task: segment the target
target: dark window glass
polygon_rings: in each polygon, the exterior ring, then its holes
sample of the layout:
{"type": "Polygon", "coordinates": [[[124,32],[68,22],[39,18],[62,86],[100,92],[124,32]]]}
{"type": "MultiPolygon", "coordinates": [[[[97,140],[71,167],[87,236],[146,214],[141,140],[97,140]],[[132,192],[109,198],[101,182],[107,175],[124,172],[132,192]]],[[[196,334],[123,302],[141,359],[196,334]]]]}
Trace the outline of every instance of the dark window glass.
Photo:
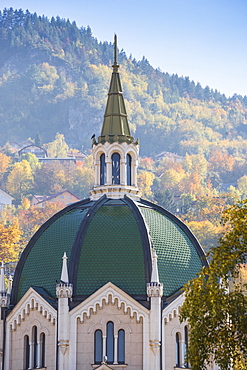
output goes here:
{"type": "Polygon", "coordinates": [[[114,359],[114,326],[113,322],[108,322],[107,325],[107,331],[106,348],[107,362],[111,364],[113,363],[114,359]]]}
{"type": "Polygon", "coordinates": [[[106,169],[105,154],[102,154],[100,157],[100,185],[104,185],[106,181],[106,169]]]}
{"type": "Polygon", "coordinates": [[[95,331],[94,342],[94,350],[95,364],[100,364],[102,362],[103,354],[103,349],[102,336],[102,332],[101,330],[97,330],[95,331]]]}
{"type": "Polygon", "coordinates": [[[125,363],[125,333],[122,329],[118,331],[118,363],[121,364],[125,363]]]}
{"type": "Polygon", "coordinates": [[[127,185],[131,185],[131,165],[132,159],[130,155],[131,154],[127,154],[126,163],[127,181],[127,185]]]}
{"type": "Polygon", "coordinates": [[[32,335],[34,355],[34,367],[36,368],[38,365],[38,351],[37,334],[37,328],[35,325],[32,329],[32,335]]]}
{"type": "Polygon", "coordinates": [[[184,346],[185,346],[184,350],[185,362],[184,364],[185,368],[189,368],[189,365],[187,359],[188,343],[188,328],[189,327],[185,326],[184,331],[184,346]]]}
{"type": "Polygon", "coordinates": [[[112,156],[112,184],[120,184],[120,155],[118,153],[114,153],[112,156]]]}
{"type": "Polygon", "coordinates": [[[179,333],[176,333],[176,366],[179,367],[180,367],[180,338],[179,333]]]}
{"type": "Polygon", "coordinates": [[[24,369],[28,369],[29,367],[29,353],[30,349],[29,344],[29,336],[25,335],[24,338],[24,369]]]}
{"type": "Polygon", "coordinates": [[[41,366],[44,367],[45,367],[45,334],[43,333],[41,333],[40,338],[41,354],[41,366]]]}

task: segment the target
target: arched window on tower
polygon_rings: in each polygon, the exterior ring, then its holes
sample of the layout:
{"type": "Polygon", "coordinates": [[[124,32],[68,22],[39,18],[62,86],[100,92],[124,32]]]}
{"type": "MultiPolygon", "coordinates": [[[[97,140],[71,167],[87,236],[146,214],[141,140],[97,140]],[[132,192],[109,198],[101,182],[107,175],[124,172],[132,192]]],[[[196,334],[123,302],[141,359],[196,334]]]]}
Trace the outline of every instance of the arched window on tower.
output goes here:
{"type": "Polygon", "coordinates": [[[28,369],[29,367],[29,354],[30,350],[29,341],[29,337],[30,336],[26,335],[24,337],[24,353],[23,357],[24,361],[23,367],[24,369],[28,369]]]}
{"type": "Polygon", "coordinates": [[[189,368],[189,364],[187,359],[188,345],[188,328],[186,325],[184,328],[184,366],[185,368],[189,368]]]}
{"type": "Polygon", "coordinates": [[[124,364],[125,362],[125,331],[122,329],[118,331],[118,364],[124,364]]]}
{"type": "Polygon", "coordinates": [[[101,154],[100,159],[100,185],[104,185],[106,181],[106,167],[105,154],[103,154],[105,153],[101,154]]]}
{"type": "Polygon", "coordinates": [[[117,153],[113,153],[111,158],[112,160],[112,184],[118,185],[119,183],[120,185],[120,155],[117,153]]]}
{"type": "Polygon", "coordinates": [[[94,360],[95,364],[100,364],[102,362],[103,356],[103,348],[102,335],[102,331],[100,330],[96,330],[94,336],[94,355],[95,359],[94,360]]]}
{"type": "Polygon", "coordinates": [[[181,365],[181,355],[180,340],[180,334],[178,333],[176,333],[176,367],[180,367],[181,365]]]}
{"type": "Polygon", "coordinates": [[[113,364],[114,360],[114,326],[113,322],[109,321],[107,324],[107,332],[106,345],[106,349],[107,361],[109,364],[113,364]]]}
{"type": "Polygon", "coordinates": [[[40,335],[40,355],[41,367],[45,367],[45,335],[46,334],[42,333],[40,335]]]}
{"type": "Polygon", "coordinates": [[[126,167],[127,181],[127,185],[131,185],[132,180],[131,177],[131,171],[132,159],[130,154],[127,154],[126,161],[126,167]]]}

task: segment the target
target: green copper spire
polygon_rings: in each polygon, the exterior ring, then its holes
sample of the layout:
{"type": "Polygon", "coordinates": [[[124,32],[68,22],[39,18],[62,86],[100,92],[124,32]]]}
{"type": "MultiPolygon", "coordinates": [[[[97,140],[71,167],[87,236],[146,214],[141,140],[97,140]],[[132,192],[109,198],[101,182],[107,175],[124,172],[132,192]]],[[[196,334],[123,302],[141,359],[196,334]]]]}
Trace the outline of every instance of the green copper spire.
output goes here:
{"type": "Polygon", "coordinates": [[[114,64],[112,65],[113,69],[108,96],[103,125],[101,135],[98,139],[99,142],[117,142],[126,142],[130,143],[134,141],[133,137],[130,134],[130,132],[124,100],[123,95],[120,79],[118,71],[119,66],[117,62],[117,37],[115,34],[114,41],[114,64]]]}

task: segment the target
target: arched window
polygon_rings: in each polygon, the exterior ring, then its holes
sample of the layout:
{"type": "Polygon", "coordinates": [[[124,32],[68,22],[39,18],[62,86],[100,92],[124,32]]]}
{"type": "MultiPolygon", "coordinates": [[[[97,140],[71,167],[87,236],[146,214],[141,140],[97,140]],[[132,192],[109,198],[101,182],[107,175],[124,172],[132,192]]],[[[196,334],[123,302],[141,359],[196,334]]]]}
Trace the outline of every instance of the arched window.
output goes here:
{"type": "Polygon", "coordinates": [[[46,334],[42,333],[40,335],[40,353],[41,367],[45,367],[45,335],[46,334]]]}
{"type": "Polygon", "coordinates": [[[118,364],[124,364],[125,362],[125,331],[121,329],[121,330],[118,331],[118,364]]]}
{"type": "Polygon", "coordinates": [[[189,365],[187,359],[188,343],[188,328],[186,325],[184,328],[184,366],[185,368],[189,368],[189,365]]]}
{"type": "Polygon", "coordinates": [[[131,171],[132,159],[130,154],[127,154],[126,161],[126,167],[127,181],[127,185],[131,185],[132,180],[131,177],[131,171]]]}
{"type": "Polygon", "coordinates": [[[95,358],[94,360],[95,364],[100,364],[102,362],[103,356],[103,350],[102,335],[102,331],[100,330],[96,330],[94,336],[94,354],[95,358]]]}
{"type": "Polygon", "coordinates": [[[112,184],[120,184],[120,155],[117,153],[113,153],[112,158],[112,184]]]}
{"type": "Polygon", "coordinates": [[[28,369],[29,367],[29,353],[30,349],[29,344],[29,337],[30,336],[26,335],[24,337],[24,353],[23,360],[24,358],[24,363],[23,365],[24,369],[28,369]]]}
{"type": "Polygon", "coordinates": [[[35,326],[33,326],[32,330],[32,334],[33,350],[34,367],[35,369],[38,365],[38,350],[37,333],[37,327],[35,326]]]}
{"type": "Polygon", "coordinates": [[[105,153],[101,154],[100,159],[100,185],[104,185],[106,181],[106,169],[105,154],[103,154],[105,153]]]}
{"type": "Polygon", "coordinates": [[[179,367],[180,367],[181,363],[180,358],[181,358],[180,349],[180,337],[179,333],[176,333],[176,366],[179,367]]]}
{"type": "Polygon", "coordinates": [[[107,332],[106,345],[106,349],[107,361],[109,364],[113,364],[114,360],[114,326],[113,322],[108,322],[107,325],[107,332]]]}

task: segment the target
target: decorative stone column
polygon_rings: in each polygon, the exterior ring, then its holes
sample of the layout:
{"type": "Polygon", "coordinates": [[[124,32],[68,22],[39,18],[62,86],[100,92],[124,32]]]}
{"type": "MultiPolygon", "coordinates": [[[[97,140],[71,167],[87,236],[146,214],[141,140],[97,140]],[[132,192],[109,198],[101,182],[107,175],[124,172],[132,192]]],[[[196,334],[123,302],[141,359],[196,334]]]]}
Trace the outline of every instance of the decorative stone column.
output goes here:
{"type": "Polygon", "coordinates": [[[163,284],[159,283],[158,269],[157,264],[157,257],[156,252],[152,249],[152,256],[153,262],[152,271],[151,282],[147,284],[147,294],[151,302],[150,317],[150,336],[149,343],[152,353],[150,357],[150,369],[155,370],[160,370],[160,357],[161,335],[161,298],[163,294],[163,284]]]}
{"type": "Polygon", "coordinates": [[[69,301],[72,297],[73,291],[73,285],[69,283],[68,273],[67,266],[67,258],[66,253],[64,253],[63,260],[63,264],[61,278],[60,282],[56,286],[56,293],[58,300],[58,345],[59,349],[58,354],[58,370],[63,370],[68,369],[69,351],[69,301]]]}

